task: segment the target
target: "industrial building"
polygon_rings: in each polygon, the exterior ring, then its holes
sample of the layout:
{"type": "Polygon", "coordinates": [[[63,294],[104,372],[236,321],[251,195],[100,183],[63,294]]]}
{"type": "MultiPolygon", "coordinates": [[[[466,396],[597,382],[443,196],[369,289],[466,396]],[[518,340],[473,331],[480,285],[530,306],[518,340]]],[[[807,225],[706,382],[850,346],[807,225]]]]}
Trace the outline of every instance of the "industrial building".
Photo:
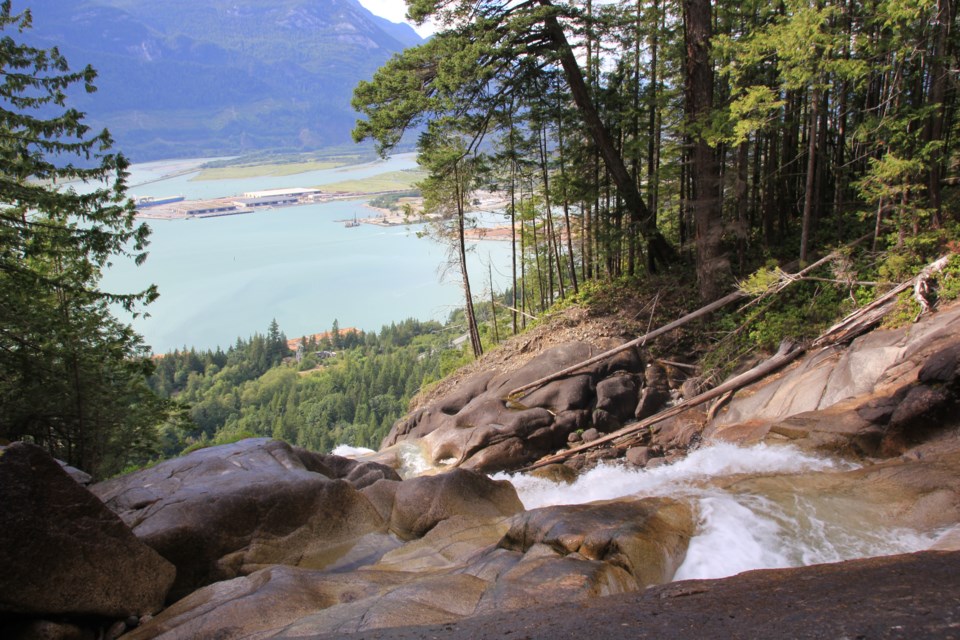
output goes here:
{"type": "Polygon", "coordinates": [[[288,188],[286,189],[273,189],[258,191],[245,192],[241,195],[243,199],[263,199],[277,197],[291,197],[295,200],[321,194],[322,190],[311,188],[288,188]]]}

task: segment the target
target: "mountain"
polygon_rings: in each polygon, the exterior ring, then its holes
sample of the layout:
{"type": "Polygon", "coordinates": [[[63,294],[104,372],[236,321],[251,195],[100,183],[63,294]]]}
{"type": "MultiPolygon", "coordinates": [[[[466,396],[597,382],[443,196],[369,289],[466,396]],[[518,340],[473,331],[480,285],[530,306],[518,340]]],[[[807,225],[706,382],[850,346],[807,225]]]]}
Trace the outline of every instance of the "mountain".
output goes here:
{"type": "Polygon", "coordinates": [[[34,27],[25,37],[33,44],[43,47],[57,46],[76,70],[89,63],[98,70],[97,93],[76,95],[73,104],[87,113],[90,125],[110,128],[118,148],[134,160],[238,154],[263,149],[301,151],[348,142],[356,115],[349,105],[354,85],[367,78],[394,53],[423,41],[411,28],[373,15],[355,0],[34,0],[16,0],[14,10],[31,9],[34,27]]]}

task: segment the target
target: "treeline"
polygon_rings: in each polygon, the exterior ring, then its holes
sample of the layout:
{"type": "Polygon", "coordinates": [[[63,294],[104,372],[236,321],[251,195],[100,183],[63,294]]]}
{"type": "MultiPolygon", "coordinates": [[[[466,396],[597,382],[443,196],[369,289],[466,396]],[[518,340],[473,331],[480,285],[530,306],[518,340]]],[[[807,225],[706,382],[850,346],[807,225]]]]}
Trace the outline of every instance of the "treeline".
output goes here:
{"type": "MultiPolygon", "coordinates": [[[[355,90],[354,105],[364,116],[353,131],[357,140],[373,139],[385,152],[412,130],[418,131],[419,160],[431,176],[422,186],[428,207],[449,213],[451,244],[463,253],[464,206],[474,189],[493,186],[509,194],[508,216],[514,228],[513,328],[590,281],[608,282],[670,270],[693,269],[702,301],[713,300],[769,259],[786,265],[865,234],[873,235],[858,266],[871,269],[890,257],[912,268],[956,235],[957,129],[957,14],[954,0],[787,0],[773,3],[696,0],[604,3],[539,1],[515,3],[465,0],[416,0],[408,4],[411,18],[433,20],[443,27],[429,42],[401,53],[355,90]]],[[[462,266],[468,320],[473,316],[469,273],[462,266]]]]}
{"type": "Polygon", "coordinates": [[[150,384],[158,393],[179,403],[188,419],[168,425],[162,435],[164,455],[174,455],[188,447],[258,436],[272,437],[318,451],[328,451],[340,444],[377,448],[395,421],[404,414],[411,398],[424,385],[438,379],[460,361],[460,352],[450,347],[457,330],[452,326],[410,319],[383,327],[379,333],[340,332],[336,324],[323,340],[301,338],[295,351],[288,350],[287,339],[274,320],[266,334],[257,334],[246,340],[239,339],[229,350],[180,350],[158,358],[150,384]]]}

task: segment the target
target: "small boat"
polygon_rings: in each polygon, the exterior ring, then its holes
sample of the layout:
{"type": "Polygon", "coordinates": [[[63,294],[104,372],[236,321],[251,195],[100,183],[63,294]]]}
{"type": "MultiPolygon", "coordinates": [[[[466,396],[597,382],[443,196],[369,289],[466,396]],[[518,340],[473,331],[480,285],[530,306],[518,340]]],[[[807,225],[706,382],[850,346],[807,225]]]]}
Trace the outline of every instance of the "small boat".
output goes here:
{"type": "Polygon", "coordinates": [[[357,227],[360,226],[360,223],[355,214],[353,221],[347,221],[344,223],[344,227],[349,228],[357,227]]]}

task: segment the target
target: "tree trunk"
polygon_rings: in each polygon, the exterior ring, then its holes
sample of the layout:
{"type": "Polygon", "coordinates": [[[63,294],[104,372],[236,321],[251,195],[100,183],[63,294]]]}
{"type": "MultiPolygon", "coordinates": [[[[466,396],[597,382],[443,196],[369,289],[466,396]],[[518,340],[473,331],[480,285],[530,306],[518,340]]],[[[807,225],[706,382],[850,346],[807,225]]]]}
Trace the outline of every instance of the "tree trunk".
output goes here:
{"type": "Polygon", "coordinates": [[[809,237],[812,225],[813,211],[815,200],[815,182],[817,139],[818,108],[820,100],[820,90],[815,87],[811,98],[809,120],[807,163],[801,238],[800,253],[799,258],[802,264],[806,261],[809,247],[809,237]]]}
{"type": "Polygon", "coordinates": [[[473,302],[467,264],[465,236],[465,218],[464,203],[465,195],[461,183],[461,177],[459,167],[454,167],[455,180],[458,233],[458,252],[465,299],[465,311],[472,350],[475,358],[483,354],[483,350],[479,334],[473,302]]]}
{"type": "Polygon", "coordinates": [[[567,192],[567,178],[564,157],[564,139],[561,124],[558,128],[558,152],[560,171],[564,218],[568,256],[568,263],[572,287],[575,296],[579,291],[577,273],[572,240],[572,230],[570,218],[568,197],[567,192]]]}
{"type": "MultiPolygon", "coordinates": [[[[552,215],[552,206],[550,198],[550,184],[547,157],[547,138],[545,124],[540,131],[539,145],[544,193],[544,198],[547,220],[547,231],[551,254],[553,258],[552,264],[555,264],[559,295],[561,299],[566,297],[563,279],[563,266],[552,215]]],[[[551,281],[550,302],[553,303],[553,272],[551,267],[551,281]]]]}
{"type": "Polygon", "coordinates": [[[511,109],[510,113],[509,130],[510,174],[510,210],[512,281],[512,331],[515,336],[518,332],[518,315],[517,311],[518,303],[517,252],[516,223],[516,197],[517,177],[516,154],[514,135],[515,131],[511,109]]]}
{"type": "MultiPolygon", "coordinates": [[[[650,92],[648,124],[647,191],[647,203],[648,209],[655,223],[657,219],[659,183],[659,164],[661,140],[659,105],[658,62],[660,18],[659,5],[659,0],[653,0],[652,7],[654,14],[654,21],[650,37],[650,92]]],[[[638,0],[638,12],[641,4],[638,0]]]]}
{"type": "MultiPolygon", "coordinates": [[[[938,0],[937,13],[934,29],[933,55],[931,65],[929,91],[927,100],[930,105],[936,105],[936,110],[930,117],[925,128],[925,138],[927,143],[943,140],[945,128],[946,100],[947,85],[949,73],[944,63],[947,53],[949,31],[953,22],[954,0],[938,0]]],[[[942,214],[943,202],[941,188],[944,158],[943,154],[935,154],[929,166],[927,180],[929,204],[933,211],[934,225],[938,227],[943,223],[942,214]]]]}
{"type": "MultiPolygon", "coordinates": [[[[675,262],[677,257],[675,250],[660,233],[624,163],[622,157],[617,151],[613,141],[594,104],[573,51],[560,24],[555,15],[547,15],[544,19],[545,30],[559,56],[573,99],[593,140],[597,147],[613,180],[630,210],[637,212],[637,217],[641,220],[640,231],[647,244],[648,268],[653,271],[675,262]]],[[[553,7],[549,0],[539,0],[543,7],[553,7]]]]}
{"type": "Polygon", "coordinates": [[[710,55],[710,45],[712,30],[712,12],[709,0],[684,0],[686,54],[686,92],[688,121],[694,131],[692,204],[694,217],[697,257],[697,273],[701,300],[707,302],[717,298],[723,290],[723,285],[729,271],[729,262],[722,252],[723,223],[719,187],[719,171],[714,150],[710,146],[701,129],[705,126],[712,110],[714,76],[710,55]]]}

